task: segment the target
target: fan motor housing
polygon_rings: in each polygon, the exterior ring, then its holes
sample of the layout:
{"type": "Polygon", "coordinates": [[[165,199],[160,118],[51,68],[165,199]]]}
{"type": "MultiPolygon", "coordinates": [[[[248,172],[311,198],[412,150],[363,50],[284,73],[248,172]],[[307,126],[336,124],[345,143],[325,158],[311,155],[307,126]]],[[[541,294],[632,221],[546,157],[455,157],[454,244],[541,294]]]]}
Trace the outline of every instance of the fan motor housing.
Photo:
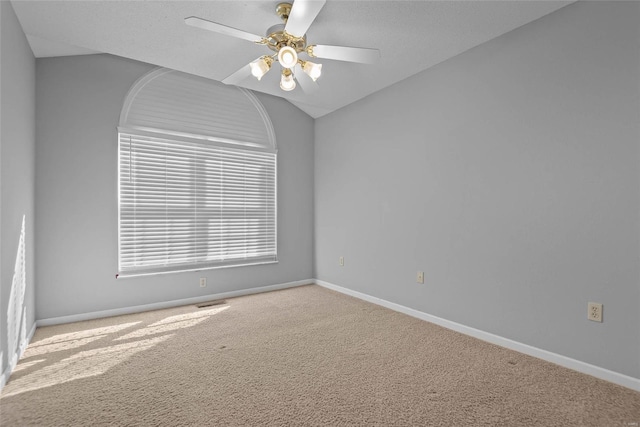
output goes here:
{"type": "Polygon", "coordinates": [[[267,45],[270,49],[276,52],[280,50],[283,46],[290,46],[298,52],[304,51],[306,47],[306,35],[302,37],[297,37],[285,32],[285,24],[276,24],[268,29],[266,33],[266,38],[269,42],[267,45]]]}

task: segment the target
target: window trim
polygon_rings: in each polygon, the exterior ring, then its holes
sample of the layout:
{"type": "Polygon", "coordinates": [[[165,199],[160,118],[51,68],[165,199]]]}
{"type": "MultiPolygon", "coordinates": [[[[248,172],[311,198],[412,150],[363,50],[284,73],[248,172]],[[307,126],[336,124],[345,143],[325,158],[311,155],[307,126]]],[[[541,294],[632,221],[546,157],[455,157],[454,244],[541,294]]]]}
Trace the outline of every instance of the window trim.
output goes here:
{"type": "Polygon", "coordinates": [[[243,266],[271,264],[278,263],[278,153],[273,125],[266,109],[254,93],[244,88],[229,86],[197,76],[165,68],[157,68],[140,77],[130,88],[124,100],[117,129],[117,223],[118,242],[116,256],[118,273],[116,277],[132,277],[243,266]],[[236,262],[204,262],[200,264],[160,265],[155,267],[127,268],[121,271],[121,161],[120,154],[121,146],[120,133],[180,142],[181,141],[201,144],[207,142],[224,149],[253,151],[273,154],[273,194],[268,196],[273,199],[273,206],[269,206],[269,216],[273,215],[273,224],[268,224],[274,235],[269,234],[270,242],[274,242],[274,254],[267,257],[256,257],[253,261],[238,258],[236,262]],[[202,120],[205,116],[214,118],[211,124],[202,120]],[[242,134],[248,136],[244,142],[242,134]]]}

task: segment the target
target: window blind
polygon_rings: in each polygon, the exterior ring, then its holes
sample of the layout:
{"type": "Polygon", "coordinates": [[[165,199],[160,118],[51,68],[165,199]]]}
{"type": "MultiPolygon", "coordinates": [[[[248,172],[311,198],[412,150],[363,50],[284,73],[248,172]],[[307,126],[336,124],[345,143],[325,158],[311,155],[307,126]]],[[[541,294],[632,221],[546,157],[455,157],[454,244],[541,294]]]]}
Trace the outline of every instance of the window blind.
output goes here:
{"type": "Polygon", "coordinates": [[[174,133],[189,135],[207,136],[233,143],[239,143],[244,146],[254,146],[273,147],[273,130],[265,110],[253,94],[243,89],[214,82],[200,77],[168,70],[158,70],[158,76],[146,81],[127,105],[120,124],[128,128],[158,130],[167,135],[174,133]]]}
{"type": "Polygon", "coordinates": [[[128,132],[119,132],[119,272],[150,272],[270,262],[277,261],[276,240],[276,153],[245,148],[233,148],[207,141],[185,141],[128,132]]]}

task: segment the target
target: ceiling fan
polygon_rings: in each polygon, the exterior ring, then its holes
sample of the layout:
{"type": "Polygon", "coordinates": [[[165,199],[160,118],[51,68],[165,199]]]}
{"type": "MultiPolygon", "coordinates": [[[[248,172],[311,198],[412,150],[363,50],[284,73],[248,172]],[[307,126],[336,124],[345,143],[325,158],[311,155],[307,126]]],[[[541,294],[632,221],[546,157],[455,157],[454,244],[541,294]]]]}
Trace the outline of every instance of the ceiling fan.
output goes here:
{"type": "Polygon", "coordinates": [[[265,36],[260,36],[218,23],[192,16],[184,19],[187,25],[242,39],[265,46],[275,53],[262,56],[251,62],[223,80],[224,84],[237,84],[251,74],[259,80],[270,70],[276,60],[282,67],[280,84],[281,90],[288,91],[295,89],[297,80],[304,92],[311,93],[317,89],[316,81],[321,75],[322,64],[318,64],[300,58],[301,53],[311,58],[319,58],[369,64],[375,63],[380,58],[380,52],[376,49],[323,45],[307,45],[306,32],[315,19],[327,0],[296,0],[292,3],[279,3],[276,8],[276,14],[282,19],[284,23],[274,25],[267,29],[265,36]]]}

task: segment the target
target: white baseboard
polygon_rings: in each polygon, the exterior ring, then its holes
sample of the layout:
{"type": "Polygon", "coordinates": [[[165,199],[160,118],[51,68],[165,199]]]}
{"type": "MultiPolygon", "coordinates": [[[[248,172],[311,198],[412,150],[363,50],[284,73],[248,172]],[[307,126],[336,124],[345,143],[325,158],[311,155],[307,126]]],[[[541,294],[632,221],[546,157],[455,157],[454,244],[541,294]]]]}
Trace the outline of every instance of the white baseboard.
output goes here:
{"type": "Polygon", "coordinates": [[[170,301],[113,309],[93,312],[70,315],[44,319],[40,319],[36,322],[38,327],[55,325],[95,319],[135,313],[161,309],[191,304],[196,304],[209,301],[265,292],[294,287],[314,283],[312,279],[297,281],[254,288],[226,292],[170,301]]]}
{"type": "Polygon", "coordinates": [[[451,321],[375,297],[320,280],[315,279],[314,283],[323,287],[373,303],[438,325],[479,339],[497,345],[513,350],[586,374],[635,390],[640,392],[640,379],[632,377],[545,350],[541,349],[451,321]]]}
{"type": "MultiPolygon", "coordinates": [[[[2,391],[15,367],[17,363],[24,353],[34,334],[37,326],[37,322],[34,322],[31,329],[29,333],[25,338],[19,345],[18,349],[18,353],[11,356],[7,367],[4,372],[0,376],[0,392],[2,391]]],[[[2,354],[0,351],[0,362],[2,359],[2,354]]]]}

